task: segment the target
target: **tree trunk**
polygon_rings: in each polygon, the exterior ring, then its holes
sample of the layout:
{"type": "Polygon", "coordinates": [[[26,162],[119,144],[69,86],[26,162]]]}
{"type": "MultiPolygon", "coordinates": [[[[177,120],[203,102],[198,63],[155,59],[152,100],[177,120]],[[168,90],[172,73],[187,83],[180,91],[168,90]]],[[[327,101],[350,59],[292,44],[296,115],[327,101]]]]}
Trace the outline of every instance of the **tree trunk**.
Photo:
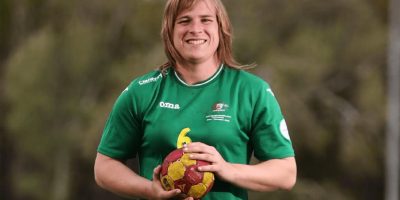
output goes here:
{"type": "Polygon", "coordinates": [[[13,199],[12,171],[13,153],[13,143],[6,127],[6,119],[9,108],[7,102],[5,92],[5,73],[6,69],[5,64],[8,56],[11,50],[11,36],[12,38],[11,29],[12,25],[11,16],[12,9],[11,5],[11,1],[7,0],[2,0],[0,3],[0,199],[13,199]]]}
{"type": "Polygon", "coordinates": [[[54,179],[53,198],[51,199],[58,200],[65,200],[69,199],[68,197],[70,182],[70,157],[71,157],[70,153],[67,148],[59,147],[60,148],[55,158],[55,162],[54,179]]]}
{"type": "Polygon", "coordinates": [[[389,24],[388,69],[388,96],[387,119],[388,117],[387,125],[386,148],[386,196],[386,200],[399,200],[399,152],[400,118],[400,12],[396,9],[400,8],[400,0],[390,0],[389,9],[389,24]]]}

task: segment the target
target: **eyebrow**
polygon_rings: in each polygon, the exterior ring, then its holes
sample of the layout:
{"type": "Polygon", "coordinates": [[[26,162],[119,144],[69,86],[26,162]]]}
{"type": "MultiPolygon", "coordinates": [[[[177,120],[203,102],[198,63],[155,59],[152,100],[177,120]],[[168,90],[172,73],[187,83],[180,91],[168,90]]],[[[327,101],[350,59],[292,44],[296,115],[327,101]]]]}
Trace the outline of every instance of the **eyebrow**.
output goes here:
{"type": "MultiPolygon", "coordinates": [[[[200,18],[216,18],[216,16],[212,15],[200,15],[200,18]]],[[[183,15],[185,16],[178,17],[176,20],[187,18],[193,18],[187,15],[183,15]]]]}

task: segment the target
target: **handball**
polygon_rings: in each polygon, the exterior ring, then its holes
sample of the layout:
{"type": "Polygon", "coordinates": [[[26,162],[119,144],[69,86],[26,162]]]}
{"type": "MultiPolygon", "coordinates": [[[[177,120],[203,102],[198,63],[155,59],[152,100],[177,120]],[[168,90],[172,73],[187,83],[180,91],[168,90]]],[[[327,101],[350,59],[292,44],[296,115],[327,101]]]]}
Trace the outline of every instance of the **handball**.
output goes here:
{"type": "Polygon", "coordinates": [[[182,193],[188,196],[192,197],[197,200],[201,198],[210,191],[213,185],[214,181],[214,174],[211,172],[202,172],[197,170],[198,166],[209,165],[210,163],[205,161],[189,159],[189,154],[185,154],[182,149],[176,149],[169,154],[164,160],[161,167],[160,179],[163,188],[168,191],[174,189],[180,189],[182,193]]]}

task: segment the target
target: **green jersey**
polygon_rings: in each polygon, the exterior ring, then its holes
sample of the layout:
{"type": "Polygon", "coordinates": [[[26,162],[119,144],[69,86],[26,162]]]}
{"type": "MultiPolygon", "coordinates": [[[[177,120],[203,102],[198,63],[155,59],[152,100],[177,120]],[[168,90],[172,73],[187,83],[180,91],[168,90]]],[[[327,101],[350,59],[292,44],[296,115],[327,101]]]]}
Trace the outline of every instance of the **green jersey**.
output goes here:
{"type": "MultiPolygon", "coordinates": [[[[260,78],[245,71],[222,65],[215,74],[206,81],[193,85],[187,85],[179,77],[172,67],[168,69],[164,75],[159,71],[154,71],[136,79],[123,91],[117,100],[108,119],[98,148],[98,152],[116,159],[128,159],[138,155],[140,166],[140,174],[148,179],[152,178],[153,169],[160,164],[168,153],[177,148],[177,142],[180,132],[185,128],[189,128],[190,132],[186,134],[194,142],[201,142],[215,147],[225,160],[232,163],[248,164],[253,153],[256,158],[262,161],[295,156],[286,125],[277,101],[268,84],[260,78]]],[[[247,191],[234,185],[220,180],[217,176],[212,190],[202,199],[209,200],[215,200],[219,199],[228,200],[247,199],[247,191]]]]}

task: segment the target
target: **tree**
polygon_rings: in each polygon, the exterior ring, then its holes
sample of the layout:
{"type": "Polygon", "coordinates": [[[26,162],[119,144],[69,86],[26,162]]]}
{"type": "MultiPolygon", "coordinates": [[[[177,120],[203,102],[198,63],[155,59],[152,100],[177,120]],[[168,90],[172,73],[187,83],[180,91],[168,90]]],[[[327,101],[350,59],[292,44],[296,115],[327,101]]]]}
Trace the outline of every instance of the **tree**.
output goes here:
{"type": "Polygon", "coordinates": [[[389,25],[388,68],[387,72],[388,80],[388,85],[387,124],[386,147],[386,200],[395,200],[399,199],[399,181],[400,161],[399,157],[400,149],[400,124],[399,126],[400,118],[400,14],[397,9],[400,8],[400,0],[391,0],[389,7],[389,25]]]}

